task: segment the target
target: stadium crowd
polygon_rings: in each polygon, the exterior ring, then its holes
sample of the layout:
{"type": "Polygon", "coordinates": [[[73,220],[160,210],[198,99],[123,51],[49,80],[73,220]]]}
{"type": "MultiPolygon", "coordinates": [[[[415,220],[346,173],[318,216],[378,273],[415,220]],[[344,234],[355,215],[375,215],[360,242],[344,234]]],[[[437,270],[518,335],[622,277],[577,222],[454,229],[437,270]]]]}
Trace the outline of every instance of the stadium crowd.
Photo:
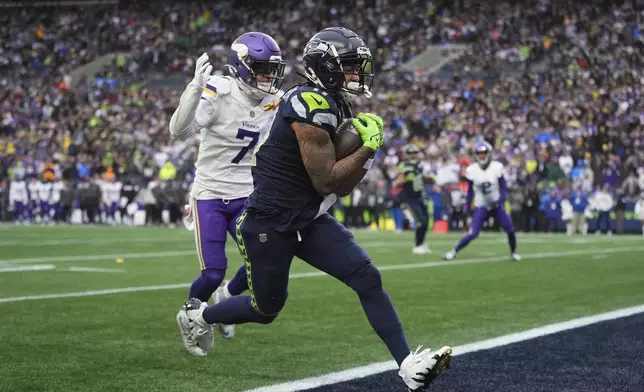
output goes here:
{"type": "MultiPolygon", "coordinates": [[[[166,128],[181,91],[148,86],[149,79],[178,77],[187,84],[199,53],[209,52],[216,68],[224,69],[226,48],[242,31],[257,30],[272,34],[280,44],[288,64],[297,64],[305,41],[322,26],[345,25],[357,31],[373,49],[378,67],[373,99],[358,99],[356,110],[380,113],[387,123],[386,147],[362,185],[338,206],[379,212],[396,206],[396,190],[389,186],[407,143],[420,146],[425,153],[427,195],[443,205],[442,213],[448,220],[464,201],[461,177],[475,143],[485,138],[496,147],[496,158],[505,163],[512,192],[509,205],[519,229],[557,230],[563,228],[552,222],[573,189],[590,196],[604,187],[614,202],[594,205],[595,210],[630,212],[644,190],[644,103],[642,96],[644,49],[639,22],[644,12],[641,2],[567,1],[459,2],[371,0],[314,2],[307,0],[279,3],[225,1],[185,5],[180,3],[151,7],[132,2],[86,8],[16,8],[0,15],[0,191],[5,220],[8,215],[10,181],[61,182],[58,195],[27,191],[25,205],[66,200],[69,214],[56,215],[53,209],[23,215],[70,219],[73,206],[84,206],[86,218],[93,221],[94,206],[116,203],[122,215],[134,216],[133,200],[143,204],[154,222],[178,222],[185,195],[194,171],[196,140],[173,141],[166,128]],[[472,49],[437,72],[399,70],[399,66],[432,45],[467,42],[472,49]],[[73,81],[72,71],[106,53],[121,53],[99,74],[73,81]],[[112,182],[134,187],[140,192],[109,197],[112,182]]],[[[353,225],[367,225],[374,219],[351,213],[353,225]]]]}

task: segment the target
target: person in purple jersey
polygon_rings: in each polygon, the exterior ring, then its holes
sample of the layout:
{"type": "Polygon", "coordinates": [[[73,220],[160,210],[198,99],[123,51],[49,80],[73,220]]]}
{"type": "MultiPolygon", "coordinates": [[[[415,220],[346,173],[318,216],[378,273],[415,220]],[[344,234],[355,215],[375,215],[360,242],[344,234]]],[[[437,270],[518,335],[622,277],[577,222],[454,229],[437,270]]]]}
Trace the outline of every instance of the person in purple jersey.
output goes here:
{"type": "MultiPolygon", "coordinates": [[[[269,131],[279,103],[278,95],[284,71],[284,64],[279,46],[273,38],[266,34],[258,32],[250,32],[241,35],[231,45],[230,76],[211,76],[212,67],[209,63],[208,55],[204,54],[197,60],[194,79],[188,84],[170,121],[169,130],[173,137],[181,139],[200,133],[200,140],[195,179],[191,188],[188,215],[184,221],[188,229],[194,230],[201,272],[190,287],[188,298],[196,298],[205,303],[212,296],[215,303],[248,290],[246,270],[243,265],[232,280],[222,285],[228,267],[225,247],[228,233],[236,240],[236,221],[242,213],[247,197],[254,191],[251,170],[253,150],[269,131]]],[[[192,355],[203,356],[213,347],[212,334],[207,334],[208,339],[196,341],[190,338],[192,321],[182,306],[176,317],[185,347],[192,355]]],[[[215,324],[226,339],[234,336],[234,325],[215,324]]]]}
{"type": "Polygon", "coordinates": [[[447,260],[453,260],[458,252],[468,245],[471,241],[478,237],[483,224],[492,215],[506,233],[508,237],[512,260],[519,261],[520,257],[516,252],[517,241],[512,222],[505,210],[504,205],[508,192],[508,188],[505,178],[505,170],[502,163],[491,159],[492,147],[487,141],[475,145],[476,162],[467,167],[465,175],[468,181],[468,190],[465,208],[467,213],[471,211],[472,202],[474,202],[474,210],[472,214],[472,222],[470,230],[458,243],[454,249],[446,253],[444,257],[447,260]]]}

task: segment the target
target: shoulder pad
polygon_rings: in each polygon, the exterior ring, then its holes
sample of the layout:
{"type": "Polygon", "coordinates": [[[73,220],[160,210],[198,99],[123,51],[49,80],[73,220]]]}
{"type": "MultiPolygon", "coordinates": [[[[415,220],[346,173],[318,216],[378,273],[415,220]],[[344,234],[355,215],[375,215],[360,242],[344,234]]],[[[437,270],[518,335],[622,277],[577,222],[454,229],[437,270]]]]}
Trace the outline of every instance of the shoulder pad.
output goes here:
{"type": "Polygon", "coordinates": [[[475,171],[478,166],[478,164],[472,163],[467,167],[465,172],[465,176],[467,179],[472,181],[473,179],[473,175],[475,171]]]}
{"type": "Polygon", "coordinates": [[[283,113],[284,116],[297,121],[309,123],[317,126],[321,126],[330,131],[334,131],[338,125],[338,108],[334,98],[322,90],[307,86],[300,86],[287,96],[283,113]]]}
{"type": "Polygon", "coordinates": [[[492,166],[496,172],[500,175],[503,173],[504,167],[504,166],[501,162],[497,161],[492,161],[490,164],[491,168],[492,166]]]}
{"type": "Polygon", "coordinates": [[[208,81],[202,93],[202,97],[209,98],[215,98],[220,95],[226,95],[230,93],[231,89],[231,85],[233,81],[228,77],[215,76],[211,76],[208,81]]]}

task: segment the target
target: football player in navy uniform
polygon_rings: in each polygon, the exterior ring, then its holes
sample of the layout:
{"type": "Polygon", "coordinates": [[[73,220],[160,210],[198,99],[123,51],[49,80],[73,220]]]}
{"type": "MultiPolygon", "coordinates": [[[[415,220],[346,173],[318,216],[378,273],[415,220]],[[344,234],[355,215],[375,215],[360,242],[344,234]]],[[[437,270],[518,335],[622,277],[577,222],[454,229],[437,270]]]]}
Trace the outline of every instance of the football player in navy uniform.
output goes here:
{"type": "Polygon", "coordinates": [[[364,176],[376,152],[382,145],[383,120],[374,114],[362,113],[355,116],[352,121],[364,144],[353,153],[337,161],[333,141],[336,130],[341,121],[352,117],[350,109],[351,101],[358,95],[369,96],[373,72],[372,56],[364,41],[352,31],[340,26],[321,30],[307,43],[303,56],[306,84],[293,88],[285,94],[269,134],[255,151],[252,173],[255,188],[248,200],[246,209],[237,222],[237,239],[240,252],[246,264],[250,295],[238,295],[211,306],[193,297],[183,305],[192,323],[192,337],[198,345],[200,340],[210,341],[212,332],[211,324],[220,323],[230,325],[250,322],[268,324],[274,321],[286,303],[290,264],[297,257],[343,282],[356,292],[369,322],[400,367],[399,374],[410,391],[423,390],[449,366],[452,349],[446,346],[437,351],[418,349],[411,353],[402,325],[387,293],[383,288],[380,272],[371,262],[370,258],[346,228],[326,212],[338,196],[348,195],[364,176]]]}
{"type": "Polygon", "coordinates": [[[412,214],[416,224],[415,231],[415,245],[412,249],[412,254],[427,254],[431,253],[430,249],[426,246],[425,241],[428,229],[429,219],[428,207],[425,201],[424,192],[424,187],[423,170],[420,159],[421,155],[420,149],[414,145],[409,145],[405,147],[405,158],[398,168],[398,175],[394,183],[394,187],[403,187],[400,196],[401,206],[406,209],[412,214]]]}

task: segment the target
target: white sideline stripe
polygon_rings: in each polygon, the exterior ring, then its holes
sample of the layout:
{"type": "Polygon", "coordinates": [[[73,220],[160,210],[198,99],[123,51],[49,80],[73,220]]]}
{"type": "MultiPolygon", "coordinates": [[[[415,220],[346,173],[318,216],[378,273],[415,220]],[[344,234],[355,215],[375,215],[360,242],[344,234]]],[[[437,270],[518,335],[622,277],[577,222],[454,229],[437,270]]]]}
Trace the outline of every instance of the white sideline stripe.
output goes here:
{"type": "MultiPolygon", "coordinates": [[[[452,352],[455,356],[499,347],[586,326],[602,322],[644,313],[644,304],[617,310],[539,327],[516,333],[454,347],[452,352]]],[[[383,372],[397,370],[398,366],[395,362],[391,361],[381,362],[315,377],[254,389],[246,392],[285,392],[300,391],[318,387],[362,378],[383,372]]]]}
{"type": "Polygon", "coordinates": [[[55,246],[74,245],[97,245],[120,244],[151,243],[155,243],[162,242],[166,243],[183,242],[187,242],[185,238],[181,237],[164,237],[146,238],[136,237],[134,238],[124,238],[102,239],[69,239],[49,240],[41,241],[37,239],[33,239],[32,241],[14,240],[0,241],[0,246],[22,246],[31,248],[34,247],[55,246]]]}
{"type": "MultiPolygon", "coordinates": [[[[24,258],[4,259],[0,259],[0,264],[5,264],[10,263],[14,264],[29,263],[47,263],[83,261],[90,261],[113,260],[117,258],[133,259],[144,258],[161,258],[170,257],[197,256],[197,252],[193,249],[182,250],[155,252],[143,252],[85,255],[53,256],[24,258]]],[[[360,244],[367,249],[384,248],[411,247],[408,243],[404,243],[400,241],[391,242],[383,241],[367,241],[360,244]]],[[[495,237],[478,239],[477,244],[491,244],[502,243],[506,241],[504,238],[496,238],[495,237]]],[[[439,241],[435,240],[430,242],[429,246],[438,245],[456,245],[456,240],[445,240],[439,241]]],[[[520,241],[523,243],[543,243],[542,239],[537,241],[533,238],[520,241]]],[[[225,249],[233,251],[237,249],[235,245],[227,245],[225,249]]],[[[559,236],[555,238],[567,238],[559,236]]],[[[638,236],[637,240],[642,240],[638,236]]]]}
{"type": "Polygon", "coordinates": [[[141,258],[175,257],[192,255],[196,257],[196,250],[187,250],[183,251],[146,252],[106,254],[94,255],[78,255],[47,257],[21,258],[0,260],[1,262],[17,264],[22,263],[58,262],[77,261],[88,261],[111,260],[118,258],[132,259],[141,258]]]}
{"type": "Polygon", "coordinates": [[[190,284],[185,283],[183,284],[148,286],[134,287],[89,291],[69,293],[52,294],[29,296],[0,298],[0,303],[5,303],[25,301],[67,298],[72,298],[103,295],[127,293],[132,292],[153,291],[186,288],[190,287],[190,284]]]}
{"type": "MultiPolygon", "coordinates": [[[[35,300],[82,297],[148,291],[158,291],[191,287],[191,283],[184,283],[180,284],[129,287],[113,289],[85,291],[81,292],[37,295],[33,296],[10,297],[0,298],[0,303],[6,303],[35,300]]],[[[392,270],[401,270],[469,264],[499,262],[508,261],[510,257],[492,257],[465,259],[454,261],[428,262],[423,263],[377,266],[380,271],[392,270]]],[[[644,250],[644,247],[630,247],[626,248],[620,248],[592,249],[562,252],[536,253],[523,256],[523,260],[550,258],[553,257],[581,255],[603,253],[614,253],[644,250]]],[[[290,275],[289,279],[295,279],[312,277],[327,276],[326,273],[319,271],[312,271],[314,272],[294,273],[290,275]]]]}
{"type": "Polygon", "coordinates": [[[7,272],[14,272],[37,271],[42,271],[51,270],[55,269],[55,265],[47,264],[43,264],[39,265],[35,265],[15,266],[10,266],[0,265],[0,273],[7,272]]]}
{"type": "Polygon", "coordinates": [[[65,270],[73,272],[89,272],[110,273],[119,273],[124,272],[126,271],[122,269],[106,268],[82,267],[74,266],[72,266],[65,269],[65,270]]]}

